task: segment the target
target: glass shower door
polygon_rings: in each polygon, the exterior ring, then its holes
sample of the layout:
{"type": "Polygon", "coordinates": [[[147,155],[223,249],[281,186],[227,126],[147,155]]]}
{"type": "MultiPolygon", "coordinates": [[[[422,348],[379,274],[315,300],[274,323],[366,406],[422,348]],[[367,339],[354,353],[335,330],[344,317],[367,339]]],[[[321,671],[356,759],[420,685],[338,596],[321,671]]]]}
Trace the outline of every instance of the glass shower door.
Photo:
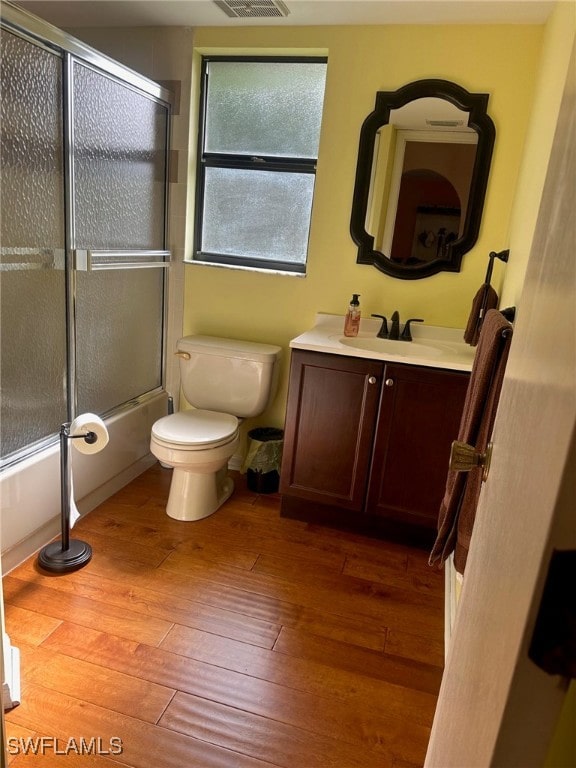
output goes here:
{"type": "Polygon", "coordinates": [[[73,120],[72,124],[73,192],[74,227],[72,248],[91,255],[91,270],[75,272],[75,306],[76,412],[90,411],[104,414],[124,403],[162,386],[162,359],[164,296],[163,250],[165,246],[166,162],[168,115],[166,106],[87,65],[72,60],[73,120]]]}
{"type": "Polygon", "coordinates": [[[166,240],[167,145],[169,106],[160,88],[92,53],[83,60],[84,46],[70,43],[74,53],[60,46],[61,39],[43,42],[20,26],[7,29],[3,13],[2,30],[0,135],[2,164],[0,266],[0,467],[10,465],[53,442],[62,423],[87,410],[103,415],[163,389],[164,275],[169,262],[166,240]]]}
{"type": "Polygon", "coordinates": [[[0,72],[1,102],[1,171],[0,318],[0,442],[2,463],[9,463],[26,447],[39,444],[55,433],[67,418],[66,391],[66,335],[64,199],[62,100],[62,57],[32,41],[2,30],[2,64],[0,72]]]}

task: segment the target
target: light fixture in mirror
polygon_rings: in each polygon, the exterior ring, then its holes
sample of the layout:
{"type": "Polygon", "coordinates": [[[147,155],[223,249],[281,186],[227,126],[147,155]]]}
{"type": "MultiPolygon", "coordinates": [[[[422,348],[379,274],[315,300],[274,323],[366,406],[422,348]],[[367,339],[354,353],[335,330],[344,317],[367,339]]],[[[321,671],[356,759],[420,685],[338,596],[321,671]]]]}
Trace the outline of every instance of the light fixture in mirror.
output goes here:
{"type": "Polygon", "coordinates": [[[352,237],[358,246],[358,263],[372,264],[385,273],[404,279],[415,279],[428,276],[443,270],[459,271],[462,257],[477,241],[495,134],[494,126],[486,111],[488,94],[472,94],[454,83],[442,80],[421,80],[393,92],[377,92],[375,109],[364,122],[361,132],[350,228],[352,237]]]}

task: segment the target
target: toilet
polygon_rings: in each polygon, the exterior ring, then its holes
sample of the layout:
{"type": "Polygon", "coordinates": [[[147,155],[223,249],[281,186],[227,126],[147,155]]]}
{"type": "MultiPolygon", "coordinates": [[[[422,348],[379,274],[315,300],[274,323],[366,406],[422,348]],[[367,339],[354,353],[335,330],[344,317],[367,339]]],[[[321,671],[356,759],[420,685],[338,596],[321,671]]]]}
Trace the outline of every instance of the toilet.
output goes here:
{"type": "Polygon", "coordinates": [[[239,446],[239,420],[260,415],[275,395],[278,381],[278,363],[281,352],[280,346],[216,337],[195,335],[183,337],[178,341],[176,354],[180,359],[181,384],[186,400],[194,408],[165,416],[152,425],[150,448],[152,454],[165,466],[174,468],[166,511],[171,518],[186,521],[199,520],[212,514],[229,498],[233,490],[233,482],[227,472],[228,462],[239,446]]]}

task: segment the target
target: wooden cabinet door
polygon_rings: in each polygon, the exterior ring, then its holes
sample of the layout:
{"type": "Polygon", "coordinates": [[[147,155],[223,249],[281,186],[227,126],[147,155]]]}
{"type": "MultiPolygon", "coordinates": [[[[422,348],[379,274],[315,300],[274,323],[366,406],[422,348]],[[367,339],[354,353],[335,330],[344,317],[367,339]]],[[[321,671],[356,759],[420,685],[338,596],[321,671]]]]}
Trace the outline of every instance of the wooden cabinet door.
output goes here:
{"type": "Polygon", "coordinates": [[[436,529],[438,511],[444,494],[451,444],[457,437],[468,381],[470,374],[424,367],[389,364],[385,367],[379,418],[370,477],[366,512],[423,528],[436,529]]]}
{"type": "Polygon", "coordinates": [[[298,350],[292,352],[280,487],[281,494],[361,512],[364,506],[366,486],[382,379],[383,364],[377,361],[298,350]]]}

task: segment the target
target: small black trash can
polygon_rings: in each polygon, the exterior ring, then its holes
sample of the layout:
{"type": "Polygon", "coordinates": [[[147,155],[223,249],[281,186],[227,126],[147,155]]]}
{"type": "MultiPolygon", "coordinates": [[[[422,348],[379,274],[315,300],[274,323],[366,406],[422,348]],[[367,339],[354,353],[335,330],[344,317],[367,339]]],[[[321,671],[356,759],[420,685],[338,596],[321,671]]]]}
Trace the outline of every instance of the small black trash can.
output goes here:
{"type": "Polygon", "coordinates": [[[248,432],[249,444],[247,454],[243,468],[247,475],[247,485],[249,489],[255,492],[264,494],[277,492],[279,487],[279,473],[281,462],[284,431],[280,429],[268,427],[254,428],[248,432]]]}

